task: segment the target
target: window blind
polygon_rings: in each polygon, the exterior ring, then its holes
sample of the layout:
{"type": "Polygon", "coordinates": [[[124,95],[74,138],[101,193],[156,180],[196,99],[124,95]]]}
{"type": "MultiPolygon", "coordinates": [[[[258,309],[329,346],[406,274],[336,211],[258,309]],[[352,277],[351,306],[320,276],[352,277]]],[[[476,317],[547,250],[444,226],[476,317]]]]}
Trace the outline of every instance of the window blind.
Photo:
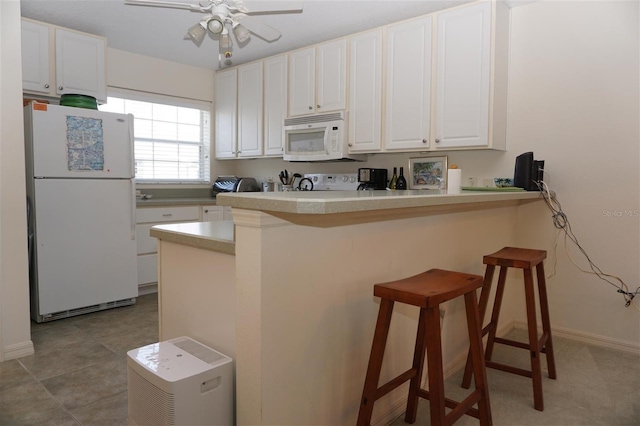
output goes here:
{"type": "Polygon", "coordinates": [[[110,91],[106,103],[98,108],[102,111],[132,114],[134,118],[134,155],[136,180],[143,183],[210,183],[210,116],[211,107],[210,103],[126,90],[110,91]]]}

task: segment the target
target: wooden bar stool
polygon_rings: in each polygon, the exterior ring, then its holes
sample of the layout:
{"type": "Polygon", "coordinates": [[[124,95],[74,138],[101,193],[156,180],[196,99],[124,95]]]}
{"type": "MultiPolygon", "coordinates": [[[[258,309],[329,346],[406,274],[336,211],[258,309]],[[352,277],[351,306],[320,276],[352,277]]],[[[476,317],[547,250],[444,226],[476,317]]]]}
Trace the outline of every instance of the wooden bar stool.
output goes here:
{"type": "Polygon", "coordinates": [[[375,401],[410,379],[410,383],[405,422],[415,423],[419,397],[430,399],[431,425],[451,425],[465,414],[479,418],[481,425],[492,425],[489,397],[482,346],[479,315],[477,307],[476,289],[482,286],[482,276],[433,269],[406,279],[374,285],[374,295],[381,298],[381,302],[361,401],[357,425],[369,426],[375,401]],[[444,384],[441,345],[441,336],[439,304],[463,295],[465,300],[467,323],[475,382],[475,390],[460,403],[444,397],[444,384]],[[419,307],[420,311],[412,368],[382,386],[378,386],[381,368],[394,305],[395,301],[419,307]],[[424,361],[426,350],[428,361],[428,391],[420,388],[424,361]],[[447,415],[445,407],[453,408],[447,415]],[[477,402],[478,408],[472,408],[477,402]]]}
{"type": "MultiPolygon", "coordinates": [[[[548,374],[551,379],[556,379],[556,371],[551,332],[543,261],[547,254],[544,250],[505,247],[497,252],[483,257],[483,263],[487,265],[479,305],[479,313],[482,320],[486,311],[494,273],[496,266],[500,266],[499,276],[494,305],[490,322],[482,331],[482,336],[488,334],[485,356],[486,367],[492,368],[531,378],[533,383],[534,403],[535,410],[544,411],[540,354],[545,352],[548,369],[548,374]],[[504,290],[507,272],[509,267],[523,269],[524,279],[528,332],[528,344],[512,340],[496,337],[497,326],[504,290]],[[504,344],[530,351],[531,370],[526,370],[491,361],[494,343],[504,344]],[[534,287],[532,269],[536,268],[543,334],[538,339],[534,287]]],[[[471,351],[468,356],[462,383],[462,387],[469,388],[472,374],[472,356],[471,351]]]]}

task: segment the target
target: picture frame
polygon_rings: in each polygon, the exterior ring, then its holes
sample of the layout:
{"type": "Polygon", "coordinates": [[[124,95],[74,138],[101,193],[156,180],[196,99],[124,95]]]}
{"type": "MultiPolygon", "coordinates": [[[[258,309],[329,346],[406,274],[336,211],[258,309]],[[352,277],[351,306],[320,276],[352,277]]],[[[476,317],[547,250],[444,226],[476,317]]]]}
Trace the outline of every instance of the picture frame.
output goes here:
{"type": "Polygon", "coordinates": [[[409,158],[409,189],[446,189],[447,185],[447,156],[436,156],[432,157],[409,158]]]}

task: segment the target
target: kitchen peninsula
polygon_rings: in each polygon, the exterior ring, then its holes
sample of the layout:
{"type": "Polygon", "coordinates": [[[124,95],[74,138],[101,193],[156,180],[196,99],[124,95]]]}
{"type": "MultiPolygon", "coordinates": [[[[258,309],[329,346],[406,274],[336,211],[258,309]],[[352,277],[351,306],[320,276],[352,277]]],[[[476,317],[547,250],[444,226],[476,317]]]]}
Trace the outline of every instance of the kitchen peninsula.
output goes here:
{"type": "MultiPolygon", "coordinates": [[[[217,195],[217,205],[232,206],[234,231],[229,223],[215,227],[189,228],[189,224],[154,227],[150,234],[160,239],[160,315],[162,340],[186,334],[231,356],[236,361],[236,415],[238,424],[355,424],[379,303],[373,295],[373,284],[406,277],[435,267],[483,275],[482,256],[508,245],[527,245],[552,232],[541,194],[532,192],[464,192],[457,194],[435,191],[331,191],[327,192],[243,193],[217,195]],[[234,248],[234,254],[214,248],[219,243],[234,248]]],[[[397,375],[411,366],[418,310],[408,306],[397,306],[392,321],[381,381],[397,375]]],[[[466,357],[467,342],[463,302],[454,300],[443,306],[443,351],[445,374],[461,367],[466,357]]],[[[386,424],[403,411],[406,394],[405,384],[377,402],[373,424],[386,424]]],[[[502,317],[509,323],[513,306],[505,306],[502,317]]]]}

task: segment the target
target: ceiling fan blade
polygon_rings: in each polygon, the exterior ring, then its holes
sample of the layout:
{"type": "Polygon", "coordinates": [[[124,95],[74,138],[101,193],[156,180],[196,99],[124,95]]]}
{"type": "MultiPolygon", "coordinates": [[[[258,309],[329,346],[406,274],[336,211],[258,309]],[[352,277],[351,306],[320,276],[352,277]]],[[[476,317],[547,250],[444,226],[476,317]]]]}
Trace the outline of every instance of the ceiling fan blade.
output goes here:
{"type": "Polygon", "coordinates": [[[263,1],[250,1],[245,5],[248,14],[252,15],[267,14],[290,13],[299,13],[303,11],[303,2],[294,0],[265,0],[263,1]]]}
{"type": "Polygon", "coordinates": [[[182,9],[200,12],[207,11],[202,6],[176,2],[155,0],[125,0],[125,4],[132,5],[144,6],[161,7],[178,9],[182,9]]]}
{"type": "Polygon", "coordinates": [[[272,27],[261,22],[257,19],[251,16],[246,16],[240,21],[250,32],[263,39],[269,42],[271,42],[279,39],[282,35],[279,31],[272,27]]]}

